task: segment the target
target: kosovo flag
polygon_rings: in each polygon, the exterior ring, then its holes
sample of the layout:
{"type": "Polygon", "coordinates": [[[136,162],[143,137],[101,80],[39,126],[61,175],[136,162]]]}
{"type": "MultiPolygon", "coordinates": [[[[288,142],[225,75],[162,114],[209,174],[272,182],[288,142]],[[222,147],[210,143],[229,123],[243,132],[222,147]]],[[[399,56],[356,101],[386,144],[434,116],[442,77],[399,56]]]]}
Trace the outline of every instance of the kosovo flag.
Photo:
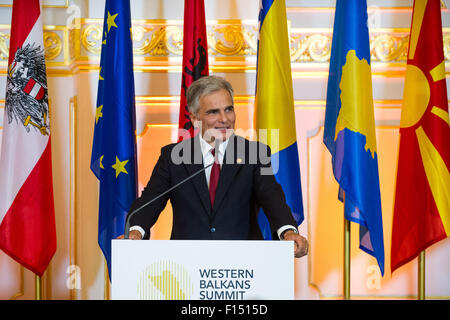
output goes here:
{"type": "Polygon", "coordinates": [[[100,184],[99,207],[98,241],[107,262],[109,272],[111,276],[111,240],[123,234],[127,211],[137,195],[137,171],[135,121],[135,103],[132,42],[131,35],[131,18],[129,1],[117,0],[106,0],[99,79],[95,120],[95,126],[91,160],[91,169],[99,180],[100,184]]]}
{"type": "MultiPolygon", "coordinates": [[[[260,26],[258,46],[257,81],[255,103],[255,129],[260,130],[267,130],[267,143],[271,149],[272,154],[271,161],[276,181],[281,185],[285,195],[287,203],[298,226],[304,221],[299,161],[296,134],[295,116],[288,33],[285,0],[262,0],[260,4],[259,22],[260,26]],[[279,132],[278,139],[272,134],[279,132]]],[[[258,215],[258,223],[265,240],[272,239],[270,226],[267,218],[261,209],[258,215]]],[[[258,131],[261,139],[262,132],[258,131]]]]}
{"type": "Polygon", "coordinates": [[[340,195],[345,192],[345,219],[360,224],[360,249],[370,254],[376,258],[382,274],[384,274],[384,249],[381,205],[373,103],[370,56],[369,34],[367,24],[367,2],[363,0],[338,0],[336,6],[332,47],[329,71],[324,136],[324,142],[332,157],[333,172],[336,180],[340,186],[340,195]]]}

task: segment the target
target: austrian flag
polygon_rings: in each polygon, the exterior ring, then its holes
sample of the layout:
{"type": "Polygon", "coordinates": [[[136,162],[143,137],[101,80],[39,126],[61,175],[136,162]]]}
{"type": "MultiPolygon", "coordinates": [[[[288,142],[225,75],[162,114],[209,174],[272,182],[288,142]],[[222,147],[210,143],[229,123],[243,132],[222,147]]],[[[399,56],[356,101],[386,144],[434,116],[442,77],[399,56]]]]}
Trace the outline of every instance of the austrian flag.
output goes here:
{"type": "Polygon", "coordinates": [[[42,18],[39,0],[14,0],[13,4],[4,120],[2,134],[2,145],[0,157],[0,248],[18,262],[41,277],[56,251],[56,235],[52,179],[50,127],[45,58],[44,54],[42,18]]]}

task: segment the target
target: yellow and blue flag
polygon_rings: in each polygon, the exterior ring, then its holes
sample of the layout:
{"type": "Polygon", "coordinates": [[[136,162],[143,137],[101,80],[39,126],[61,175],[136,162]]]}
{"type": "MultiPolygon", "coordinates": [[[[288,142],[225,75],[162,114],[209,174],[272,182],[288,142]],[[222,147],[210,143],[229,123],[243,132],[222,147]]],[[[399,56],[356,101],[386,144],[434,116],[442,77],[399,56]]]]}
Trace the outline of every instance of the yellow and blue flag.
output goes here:
{"type": "Polygon", "coordinates": [[[332,157],[333,173],[340,186],[339,198],[342,202],[345,193],[344,210],[346,219],[358,223],[360,227],[360,248],[376,258],[382,274],[384,274],[384,250],[382,216],[378,167],[371,74],[369,34],[367,24],[367,0],[337,0],[336,7],[333,36],[329,71],[324,136],[324,143],[330,152],[332,157]]]}
{"type": "MultiPolygon", "coordinates": [[[[286,197],[286,201],[298,225],[304,220],[299,161],[297,145],[293,93],[291,70],[290,53],[285,0],[262,0],[259,16],[259,31],[257,69],[257,78],[255,104],[255,130],[267,129],[268,144],[272,152],[272,163],[276,180],[282,187],[286,197]],[[272,134],[278,132],[278,136],[272,134]]],[[[258,216],[258,223],[265,239],[271,239],[271,230],[267,219],[261,210],[258,216]]]]}
{"type": "Polygon", "coordinates": [[[100,184],[98,236],[98,242],[107,262],[109,272],[111,276],[111,240],[123,234],[127,211],[137,195],[137,178],[135,102],[132,41],[131,34],[131,21],[130,4],[128,0],[106,0],[98,89],[95,119],[95,125],[91,161],[91,169],[99,180],[100,184]]]}

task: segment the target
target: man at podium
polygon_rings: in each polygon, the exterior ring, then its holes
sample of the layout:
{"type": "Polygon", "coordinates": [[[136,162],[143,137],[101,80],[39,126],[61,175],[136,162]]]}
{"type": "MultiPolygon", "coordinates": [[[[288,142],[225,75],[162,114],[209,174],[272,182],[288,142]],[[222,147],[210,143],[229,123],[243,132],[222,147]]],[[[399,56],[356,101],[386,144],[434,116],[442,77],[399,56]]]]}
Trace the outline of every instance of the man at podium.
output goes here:
{"type": "Polygon", "coordinates": [[[136,240],[149,239],[150,230],[170,199],[173,210],[173,223],[171,239],[186,240],[257,240],[263,239],[257,220],[258,210],[262,208],[269,221],[273,239],[293,240],[296,258],[308,253],[308,241],[297,232],[296,223],[286,202],[282,188],[275,179],[270,160],[270,148],[262,143],[245,139],[234,132],[236,118],[233,100],[233,89],[230,83],[222,78],[214,76],[205,76],[192,83],[186,94],[191,120],[198,133],[194,137],[163,147],[158,161],[153,170],[151,177],[140,198],[136,199],[129,209],[130,230],[128,238],[136,240]]]}

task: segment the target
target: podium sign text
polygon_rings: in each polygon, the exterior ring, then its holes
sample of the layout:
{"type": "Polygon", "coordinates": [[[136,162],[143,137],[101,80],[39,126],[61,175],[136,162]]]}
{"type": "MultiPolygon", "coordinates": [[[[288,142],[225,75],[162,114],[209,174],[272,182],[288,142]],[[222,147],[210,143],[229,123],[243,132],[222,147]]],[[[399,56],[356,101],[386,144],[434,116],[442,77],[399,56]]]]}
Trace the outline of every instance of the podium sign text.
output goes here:
{"type": "Polygon", "coordinates": [[[289,241],[200,241],[156,240],[144,241],[122,240],[112,240],[112,299],[199,300],[221,300],[278,299],[289,300],[294,298],[294,271],[293,242],[289,241]]]}

